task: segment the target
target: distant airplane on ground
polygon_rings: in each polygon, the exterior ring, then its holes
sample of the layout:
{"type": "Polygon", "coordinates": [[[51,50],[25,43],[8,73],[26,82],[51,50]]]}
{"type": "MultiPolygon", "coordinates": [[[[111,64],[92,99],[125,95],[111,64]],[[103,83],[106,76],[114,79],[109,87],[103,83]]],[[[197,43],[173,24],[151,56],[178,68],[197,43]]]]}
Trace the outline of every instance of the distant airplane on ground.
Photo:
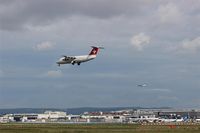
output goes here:
{"type": "Polygon", "coordinates": [[[56,62],[58,65],[59,66],[62,64],[70,64],[74,65],[76,62],[79,66],[82,62],[86,62],[96,58],[97,52],[98,54],[99,49],[105,49],[102,47],[91,46],[92,48],[91,53],[90,51],[89,55],[74,56],[65,56],[65,55],[62,57],[56,62]]]}
{"type": "Polygon", "coordinates": [[[143,84],[136,85],[139,87],[146,87],[148,85],[145,83],[143,84]]]}

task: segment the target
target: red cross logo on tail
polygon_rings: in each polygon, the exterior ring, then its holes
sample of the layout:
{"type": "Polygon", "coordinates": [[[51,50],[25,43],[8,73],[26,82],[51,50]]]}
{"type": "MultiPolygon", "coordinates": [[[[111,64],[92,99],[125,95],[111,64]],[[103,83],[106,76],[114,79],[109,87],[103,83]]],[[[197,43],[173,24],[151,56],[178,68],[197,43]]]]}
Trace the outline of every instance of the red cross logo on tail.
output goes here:
{"type": "Polygon", "coordinates": [[[96,50],[93,50],[93,54],[96,54],[96,50]]]}
{"type": "Polygon", "coordinates": [[[93,47],[93,48],[89,55],[96,55],[98,52],[99,48],[97,47],[93,47]]]}

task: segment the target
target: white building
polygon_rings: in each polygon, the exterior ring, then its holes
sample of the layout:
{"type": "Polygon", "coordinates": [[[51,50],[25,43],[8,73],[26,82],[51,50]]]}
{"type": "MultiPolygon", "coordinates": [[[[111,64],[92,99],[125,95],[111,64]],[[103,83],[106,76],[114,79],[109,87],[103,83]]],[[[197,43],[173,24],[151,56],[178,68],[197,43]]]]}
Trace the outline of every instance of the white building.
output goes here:
{"type": "Polygon", "coordinates": [[[38,118],[36,119],[65,119],[67,116],[66,112],[56,111],[45,111],[44,114],[38,114],[38,118]]]}
{"type": "Polygon", "coordinates": [[[0,117],[0,123],[14,122],[14,118],[12,114],[7,114],[0,117]]]}

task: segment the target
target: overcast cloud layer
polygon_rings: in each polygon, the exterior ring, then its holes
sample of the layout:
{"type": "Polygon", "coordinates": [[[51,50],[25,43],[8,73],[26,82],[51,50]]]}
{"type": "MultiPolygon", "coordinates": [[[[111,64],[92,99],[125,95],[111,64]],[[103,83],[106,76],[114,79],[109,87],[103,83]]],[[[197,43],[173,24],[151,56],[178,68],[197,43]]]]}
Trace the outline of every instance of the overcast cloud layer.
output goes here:
{"type": "Polygon", "coordinates": [[[200,63],[199,59],[200,53],[200,0],[191,0],[187,1],[183,0],[117,0],[44,0],[37,1],[33,0],[0,0],[0,108],[33,107],[57,107],[62,108],[92,106],[96,107],[123,106],[157,107],[164,106],[190,108],[200,108],[200,63]],[[55,63],[57,59],[63,55],[71,55],[88,54],[90,50],[91,45],[105,46],[105,50],[101,50],[98,56],[95,60],[82,64],[79,66],[66,65],[59,67],[55,63]],[[148,87],[139,87],[136,85],[146,83],[148,87]]]}

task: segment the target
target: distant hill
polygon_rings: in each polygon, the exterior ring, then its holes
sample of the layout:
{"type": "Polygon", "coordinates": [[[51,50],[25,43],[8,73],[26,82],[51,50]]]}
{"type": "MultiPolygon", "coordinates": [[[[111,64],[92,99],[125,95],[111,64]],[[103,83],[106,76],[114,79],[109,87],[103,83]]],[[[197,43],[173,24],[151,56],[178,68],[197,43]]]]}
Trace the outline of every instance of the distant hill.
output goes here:
{"type": "MultiPolygon", "coordinates": [[[[53,111],[63,111],[68,113],[66,114],[81,114],[85,112],[96,112],[100,111],[105,112],[116,111],[120,110],[133,109],[152,109],[150,108],[134,107],[82,107],[78,108],[70,108],[66,109],[48,108],[21,108],[5,109],[0,109],[0,113],[1,115],[6,114],[23,113],[43,113],[48,110],[53,111]]],[[[158,109],[171,109],[168,107],[162,107],[160,108],[155,108],[158,109]]]]}

